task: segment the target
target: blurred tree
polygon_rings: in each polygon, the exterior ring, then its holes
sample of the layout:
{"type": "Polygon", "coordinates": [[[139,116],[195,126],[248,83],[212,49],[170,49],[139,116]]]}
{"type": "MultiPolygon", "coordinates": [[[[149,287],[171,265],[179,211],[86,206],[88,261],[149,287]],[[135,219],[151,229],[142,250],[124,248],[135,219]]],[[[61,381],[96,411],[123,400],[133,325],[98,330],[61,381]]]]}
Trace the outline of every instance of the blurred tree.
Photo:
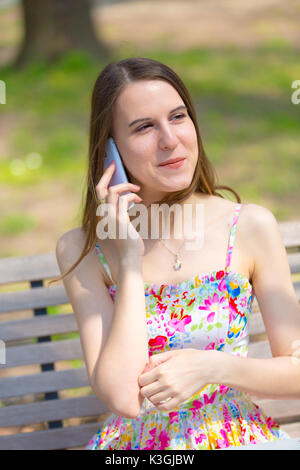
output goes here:
{"type": "Polygon", "coordinates": [[[24,39],[16,60],[15,65],[20,68],[24,67],[28,63],[34,60],[42,59],[51,62],[55,61],[67,52],[76,48],[86,51],[98,59],[105,60],[109,57],[111,52],[108,46],[96,37],[94,30],[90,12],[91,5],[89,0],[22,0],[22,6],[24,14],[24,39]]]}

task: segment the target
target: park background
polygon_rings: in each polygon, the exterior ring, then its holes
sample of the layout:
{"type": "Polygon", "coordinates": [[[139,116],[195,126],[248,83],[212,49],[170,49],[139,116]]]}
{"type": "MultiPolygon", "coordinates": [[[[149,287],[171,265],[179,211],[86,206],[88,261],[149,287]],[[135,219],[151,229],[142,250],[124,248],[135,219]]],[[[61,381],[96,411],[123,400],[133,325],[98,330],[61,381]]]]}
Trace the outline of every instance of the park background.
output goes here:
{"type": "MultiPolygon", "coordinates": [[[[131,56],[150,57],[167,63],[180,75],[190,91],[195,102],[201,134],[207,155],[216,168],[220,183],[231,186],[240,194],[243,203],[256,203],[266,207],[273,212],[278,221],[299,219],[300,197],[300,106],[291,102],[292,82],[300,77],[300,3],[296,1],[269,0],[245,2],[236,0],[162,1],[144,1],[94,2],[90,14],[98,41],[107,46],[115,61],[131,56]]],[[[24,24],[21,1],[5,2],[0,11],[0,78],[6,82],[6,104],[0,104],[0,188],[1,208],[0,231],[0,256],[14,256],[53,251],[59,235],[80,224],[81,201],[87,164],[88,130],[91,91],[96,78],[109,59],[94,58],[85,52],[71,50],[52,61],[32,59],[17,69],[12,65],[24,37],[24,24]]],[[[40,46],[46,48],[42,35],[40,46]]],[[[233,198],[227,191],[224,197],[233,198]]]]}
{"type": "MultiPolygon", "coordinates": [[[[244,203],[257,203],[271,210],[279,222],[299,219],[300,197],[299,183],[300,179],[300,105],[292,104],[292,82],[300,78],[300,2],[295,0],[253,0],[249,2],[237,0],[218,0],[76,1],[85,8],[90,23],[75,34],[79,47],[74,38],[68,43],[63,36],[55,35],[49,26],[46,7],[52,0],[31,0],[31,33],[27,37],[22,1],[2,0],[0,4],[0,79],[6,83],[6,103],[0,106],[0,258],[54,252],[57,239],[65,232],[80,225],[88,151],[88,133],[91,91],[96,78],[106,63],[132,56],[148,57],[164,62],[176,71],[190,90],[195,103],[203,143],[208,157],[215,166],[220,184],[228,185],[236,190],[244,203]]],[[[71,22],[70,0],[56,14],[62,30],[64,15],[66,23],[71,22]]],[[[48,314],[70,313],[69,307],[47,307],[48,314]]],[[[84,390],[62,390],[59,397],[79,396],[84,390]]],[[[44,428],[34,424],[11,432],[27,432],[44,428]]],[[[53,340],[71,338],[78,334],[72,334],[52,336],[53,340]]],[[[33,373],[40,366],[24,367],[24,373],[33,373]]],[[[73,360],[74,367],[82,367],[82,360],[73,360]]],[[[12,319],[13,315],[1,315],[1,321],[12,319]]],[[[74,418],[66,424],[75,424],[83,419],[74,418]]],[[[56,363],[56,369],[68,367],[63,363],[56,363]]],[[[233,199],[231,192],[222,192],[225,197],[233,199]]],[[[23,312],[24,319],[33,313],[23,312]]]]}

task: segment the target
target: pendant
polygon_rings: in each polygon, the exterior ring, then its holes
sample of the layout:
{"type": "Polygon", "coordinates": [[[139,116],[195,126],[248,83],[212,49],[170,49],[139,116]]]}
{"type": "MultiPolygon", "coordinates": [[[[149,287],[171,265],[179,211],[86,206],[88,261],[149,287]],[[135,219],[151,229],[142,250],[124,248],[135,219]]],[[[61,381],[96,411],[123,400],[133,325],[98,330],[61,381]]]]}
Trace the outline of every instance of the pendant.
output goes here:
{"type": "Polygon", "coordinates": [[[180,269],[181,269],[181,263],[178,255],[176,255],[176,261],[174,265],[173,264],[173,269],[176,271],[180,269]]]}

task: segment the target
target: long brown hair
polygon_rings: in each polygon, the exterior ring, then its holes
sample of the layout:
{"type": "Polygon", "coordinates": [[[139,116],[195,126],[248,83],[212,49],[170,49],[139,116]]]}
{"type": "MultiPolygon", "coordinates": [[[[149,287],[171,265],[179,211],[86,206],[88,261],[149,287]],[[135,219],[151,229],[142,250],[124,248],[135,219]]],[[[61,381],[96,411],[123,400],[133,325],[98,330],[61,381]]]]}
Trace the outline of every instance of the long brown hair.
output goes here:
{"type": "MultiPolygon", "coordinates": [[[[99,203],[95,188],[104,172],[104,163],[106,143],[112,132],[113,106],[124,87],[129,83],[141,80],[165,80],[175,88],[182,99],[194,124],[197,135],[199,155],[193,178],[189,187],[183,190],[170,193],[161,200],[154,203],[159,204],[172,204],[182,202],[195,192],[206,193],[224,198],[217,190],[224,189],[232,192],[240,204],[241,198],[231,187],[216,184],[217,176],[215,169],[205,154],[198,126],[196,112],[190,95],[184,84],[177,74],[168,66],[158,61],[148,58],[133,57],[109,64],[103,69],[96,80],[91,97],[91,110],[89,134],[89,149],[88,156],[89,160],[87,178],[85,186],[85,202],[81,228],[85,231],[85,244],[79,258],[67,272],[49,282],[49,284],[61,280],[74,269],[93,248],[98,240],[96,232],[97,220],[96,210],[99,203]]],[[[127,176],[130,183],[130,175],[127,176]]]]}

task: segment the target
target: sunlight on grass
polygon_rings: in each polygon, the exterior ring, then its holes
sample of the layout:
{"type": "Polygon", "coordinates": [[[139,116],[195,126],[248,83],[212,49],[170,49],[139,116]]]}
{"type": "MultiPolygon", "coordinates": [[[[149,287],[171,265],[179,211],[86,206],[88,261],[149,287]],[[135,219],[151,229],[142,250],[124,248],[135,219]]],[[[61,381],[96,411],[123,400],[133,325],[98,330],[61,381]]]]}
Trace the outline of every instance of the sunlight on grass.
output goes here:
{"type": "Polygon", "coordinates": [[[56,306],[58,305],[49,306],[47,307],[47,311],[48,315],[65,314],[70,314],[71,311],[72,313],[72,308],[71,304],[65,304],[56,306]]]}
{"type": "Polygon", "coordinates": [[[79,338],[79,332],[68,332],[70,333],[66,333],[51,335],[51,340],[54,341],[59,341],[63,340],[79,338]]]}
{"type": "Polygon", "coordinates": [[[73,388],[66,390],[59,391],[60,398],[65,398],[63,399],[79,397],[89,395],[93,395],[94,393],[89,385],[88,387],[74,388],[73,388]]]}

